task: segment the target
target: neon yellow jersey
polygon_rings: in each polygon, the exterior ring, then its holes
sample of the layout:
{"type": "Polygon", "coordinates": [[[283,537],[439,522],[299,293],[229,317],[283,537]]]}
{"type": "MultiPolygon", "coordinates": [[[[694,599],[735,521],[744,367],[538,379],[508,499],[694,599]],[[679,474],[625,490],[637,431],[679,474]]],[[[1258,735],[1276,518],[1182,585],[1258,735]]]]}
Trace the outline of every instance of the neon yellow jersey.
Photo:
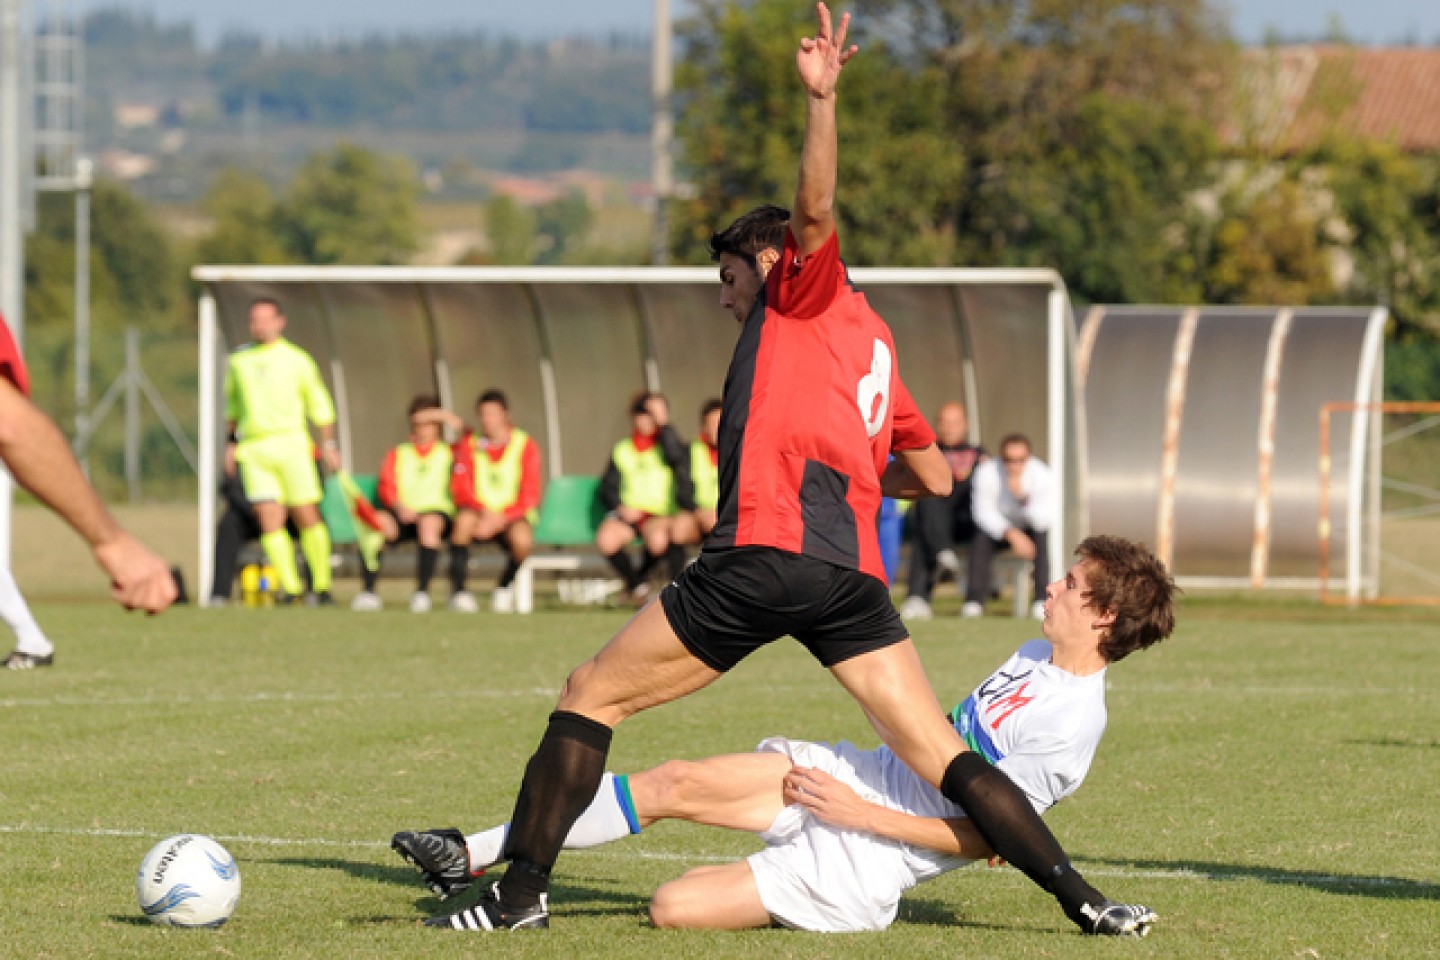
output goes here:
{"type": "Polygon", "coordinates": [[[438,441],[423,455],[411,441],[395,447],[395,471],[400,503],[418,513],[433,512],[453,516],[456,510],[449,490],[454,457],[450,445],[438,441]]]}
{"type": "Polygon", "coordinates": [[[627,438],[613,447],[612,459],[621,476],[620,495],[621,503],[654,516],[668,516],[675,513],[674,474],[664,457],[658,442],[644,452],[638,451],[632,439],[627,438]]]}
{"type": "Polygon", "coordinates": [[[253,440],[265,436],[306,430],[306,419],[318,426],[334,424],[335,408],[314,360],[308,353],[282,337],[269,344],[253,344],[242,347],[230,355],[225,381],[225,420],[235,421],[241,440],[253,440]]]}
{"type": "Polygon", "coordinates": [[[719,479],[718,466],[712,461],[711,448],[702,440],[697,440],[691,443],[691,477],[694,488],[694,498],[697,508],[715,510],[718,504],[719,488],[719,479]]]}

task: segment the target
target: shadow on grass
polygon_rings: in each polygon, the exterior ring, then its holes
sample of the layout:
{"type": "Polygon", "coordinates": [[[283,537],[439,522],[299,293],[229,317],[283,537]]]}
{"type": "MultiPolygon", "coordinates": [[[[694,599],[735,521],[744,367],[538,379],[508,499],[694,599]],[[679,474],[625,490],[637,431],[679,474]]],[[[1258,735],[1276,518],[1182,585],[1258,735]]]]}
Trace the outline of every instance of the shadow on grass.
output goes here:
{"type": "MultiPolygon", "coordinates": [[[[575,916],[617,916],[633,914],[641,919],[647,915],[648,897],[641,897],[603,879],[586,877],[586,880],[603,886],[585,886],[563,879],[556,879],[552,892],[553,902],[561,904],[564,914],[575,916]],[[613,889],[602,889],[605,884],[613,889]]],[[[402,865],[384,865],[371,862],[319,857],[280,857],[259,861],[273,864],[317,870],[336,870],[365,881],[415,888],[422,886],[421,878],[413,867],[402,865]]],[[[428,915],[453,912],[473,903],[481,890],[485,889],[504,872],[498,871],[479,880],[470,890],[444,901],[427,893],[418,896],[415,902],[416,909],[428,915]]],[[[372,917],[368,923],[394,923],[394,917],[372,917]]]]}
{"type": "Polygon", "coordinates": [[[1394,747],[1425,749],[1435,749],[1440,748],[1440,740],[1430,740],[1391,738],[1374,738],[1361,740],[1349,740],[1345,741],[1348,745],[1363,746],[1394,747]]]}
{"type": "Polygon", "coordinates": [[[1301,886],[1329,893],[1386,900],[1440,900],[1440,884],[1404,878],[1373,875],[1332,873],[1269,867],[1182,860],[1146,860],[1081,857],[1082,861],[1116,868],[1189,874],[1205,880],[1224,881],[1253,880],[1280,885],[1301,886]]]}

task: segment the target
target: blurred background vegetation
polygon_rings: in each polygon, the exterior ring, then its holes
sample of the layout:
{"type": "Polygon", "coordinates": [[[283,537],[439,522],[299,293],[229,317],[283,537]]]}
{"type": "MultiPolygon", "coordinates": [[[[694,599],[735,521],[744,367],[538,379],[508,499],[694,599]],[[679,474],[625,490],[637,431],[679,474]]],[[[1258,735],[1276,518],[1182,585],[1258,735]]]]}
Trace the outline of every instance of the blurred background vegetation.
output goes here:
{"type": "MultiPolygon", "coordinates": [[[[1440,149],[1405,136],[1363,136],[1348,119],[1365,91],[1343,55],[1324,58],[1302,117],[1283,131],[1267,125],[1277,51],[1242,49],[1231,39],[1221,6],[1208,0],[1050,0],[1015,7],[982,0],[856,0],[857,39],[865,51],[845,75],[840,209],[847,259],[855,265],[1055,266],[1078,303],[1385,304],[1394,317],[1387,343],[1387,392],[1392,399],[1440,400],[1440,149]]],[[[125,327],[140,329],[147,375],[193,437],[195,418],[194,290],[187,273],[195,263],[368,263],[633,264],[647,262],[653,201],[648,189],[649,42],[622,36],[533,43],[479,33],[272,44],[240,32],[203,47],[191,26],[115,9],[86,17],[88,144],[101,163],[93,198],[93,402],[120,372],[125,327]]],[[[810,0],[695,0],[679,29],[677,104],[680,195],[671,202],[669,247],[674,263],[705,263],[704,242],[717,223],[757,203],[789,201],[803,116],[791,82],[793,44],[814,18],[810,0]]],[[[73,203],[68,196],[43,194],[27,248],[26,343],[39,402],[68,428],[73,422],[73,203]]],[[[144,439],[144,498],[189,497],[194,475],[148,410],[144,439]]],[[[91,472],[107,496],[122,493],[119,415],[113,412],[95,440],[91,472]]]]}

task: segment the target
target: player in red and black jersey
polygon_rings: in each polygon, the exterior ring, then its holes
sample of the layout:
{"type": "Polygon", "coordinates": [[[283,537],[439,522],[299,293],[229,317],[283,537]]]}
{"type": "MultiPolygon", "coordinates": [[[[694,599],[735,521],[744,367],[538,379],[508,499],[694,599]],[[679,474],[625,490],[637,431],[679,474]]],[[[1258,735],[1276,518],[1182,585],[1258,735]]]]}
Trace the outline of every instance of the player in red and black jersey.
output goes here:
{"type": "MultiPolygon", "coordinates": [[[[805,133],[794,215],[770,206],[743,217],[711,242],[721,269],[722,303],[743,325],[726,381],[720,431],[720,517],[697,562],[628,623],[596,656],[572,672],[523,780],[505,850],[508,872],[477,905],[430,921],[432,925],[474,930],[548,926],[548,879],[566,833],[596,794],[615,724],[642,710],[677,699],[712,683],[752,651],[788,633],[801,642],[858,701],[884,740],[905,763],[967,811],[994,850],[1057,894],[1074,920],[1091,932],[1137,932],[1141,914],[1104,918],[1129,907],[1108,904],[1075,873],[1023,794],[1003,773],[968,751],[938,703],[887,591],[875,524],[882,494],[910,498],[949,494],[952,472],[901,381],[891,331],[850,284],[840,256],[834,216],[837,155],[835,88],[840,72],[857,48],[845,46],[848,14],[833,33],[828,8],[820,3],[818,36],[801,40],[796,64],[808,98],[805,133]]],[[[393,847],[438,881],[469,865],[458,830],[397,833],[393,847]]]]}

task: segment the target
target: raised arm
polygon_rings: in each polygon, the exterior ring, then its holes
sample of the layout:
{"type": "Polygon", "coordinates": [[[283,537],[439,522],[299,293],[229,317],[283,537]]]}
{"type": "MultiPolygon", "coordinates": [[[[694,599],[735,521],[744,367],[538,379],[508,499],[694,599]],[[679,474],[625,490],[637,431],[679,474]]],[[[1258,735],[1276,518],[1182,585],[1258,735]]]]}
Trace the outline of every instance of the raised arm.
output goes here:
{"type": "Polygon", "coordinates": [[[855,45],[845,46],[850,18],[848,12],[841,17],[838,30],[832,29],[831,13],[824,2],[817,4],[818,27],[816,36],[802,38],[796,57],[797,69],[806,93],[806,122],[796,197],[789,226],[803,256],[812,253],[826,242],[835,229],[834,208],[837,177],[838,150],[836,120],[836,86],[841,70],[858,49],[855,45]]]}

